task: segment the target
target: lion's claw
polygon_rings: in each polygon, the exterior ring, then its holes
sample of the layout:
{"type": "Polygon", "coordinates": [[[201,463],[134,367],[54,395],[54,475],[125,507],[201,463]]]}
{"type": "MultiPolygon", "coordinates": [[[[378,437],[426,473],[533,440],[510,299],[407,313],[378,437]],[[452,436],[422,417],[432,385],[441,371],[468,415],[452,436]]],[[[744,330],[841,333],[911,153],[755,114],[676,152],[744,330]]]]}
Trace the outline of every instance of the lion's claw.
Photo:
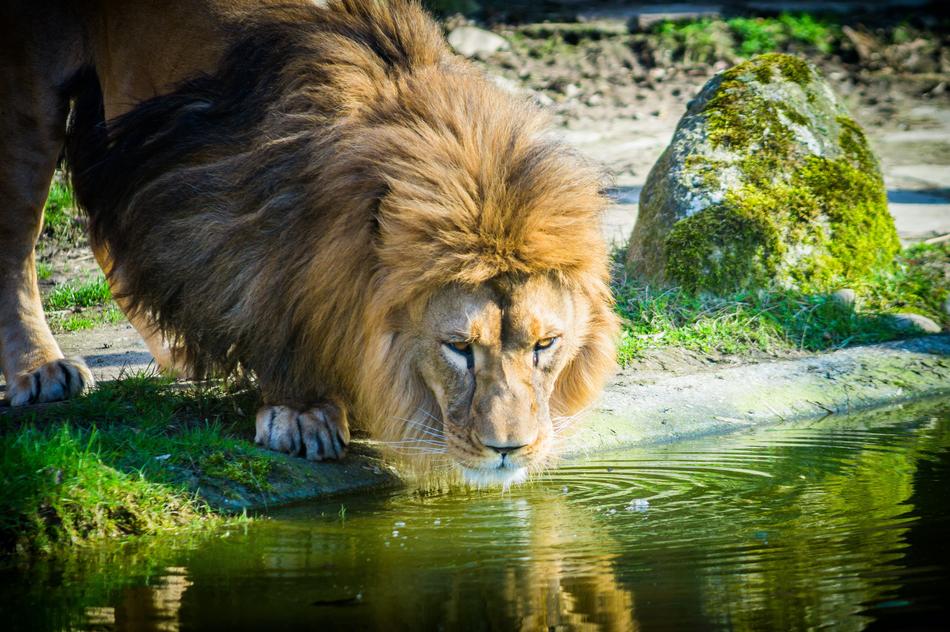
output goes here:
{"type": "Polygon", "coordinates": [[[267,448],[316,461],[339,459],[343,457],[350,438],[345,412],[333,403],[326,403],[301,412],[286,406],[264,406],[257,413],[255,442],[267,448]]]}
{"type": "Polygon", "coordinates": [[[64,358],[51,361],[31,371],[19,374],[7,386],[6,396],[12,406],[19,406],[63,400],[78,395],[95,384],[92,374],[81,358],[64,358]]]}

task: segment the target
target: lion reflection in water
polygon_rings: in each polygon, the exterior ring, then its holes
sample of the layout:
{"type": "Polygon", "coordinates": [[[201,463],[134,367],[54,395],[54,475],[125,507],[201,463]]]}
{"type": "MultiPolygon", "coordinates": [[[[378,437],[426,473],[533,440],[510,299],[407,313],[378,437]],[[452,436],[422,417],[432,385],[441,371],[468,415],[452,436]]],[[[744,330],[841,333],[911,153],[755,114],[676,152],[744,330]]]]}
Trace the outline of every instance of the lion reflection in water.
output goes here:
{"type": "Polygon", "coordinates": [[[396,621],[412,629],[546,629],[637,630],[634,594],[617,580],[617,558],[603,524],[583,509],[571,507],[563,496],[553,495],[528,499],[486,499],[487,507],[477,503],[437,528],[420,526],[421,518],[409,517],[402,533],[411,534],[403,549],[391,534],[390,512],[382,511],[384,525],[374,510],[354,511],[340,530],[315,525],[308,533],[306,522],[270,535],[250,533],[246,541],[215,541],[190,556],[194,570],[174,568],[170,582],[161,577],[153,587],[128,588],[116,598],[116,624],[133,619],[159,621],[170,630],[178,625],[200,628],[209,618],[218,626],[233,622],[253,627],[255,623],[334,624],[355,629],[387,629],[396,621]],[[505,526],[497,535],[505,544],[494,560],[486,549],[467,550],[465,540],[469,527],[480,532],[500,526],[492,515],[505,514],[505,526]],[[269,593],[268,585],[282,581],[294,583],[278,595],[269,593]],[[220,582],[221,559],[228,559],[229,581],[220,582]],[[228,604],[223,613],[221,607],[188,608],[188,604],[228,604]],[[253,553],[234,555],[233,546],[251,547],[253,553]],[[352,597],[357,590],[363,591],[358,602],[338,597],[352,597]],[[363,534],[353,541],[346,533],[363,534]],[[282,605],[275,612],[275,599],[282,605]]]}

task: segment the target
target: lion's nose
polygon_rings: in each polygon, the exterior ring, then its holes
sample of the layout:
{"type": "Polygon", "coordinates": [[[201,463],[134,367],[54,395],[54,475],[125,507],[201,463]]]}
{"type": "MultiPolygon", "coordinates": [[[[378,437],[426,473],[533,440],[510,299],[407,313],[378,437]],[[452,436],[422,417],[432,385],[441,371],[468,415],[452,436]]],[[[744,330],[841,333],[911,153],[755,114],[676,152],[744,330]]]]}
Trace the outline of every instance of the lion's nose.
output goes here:
{"type": "Polygon", "coordinates": [[[504,456],[517,451],[527,446],[527,444],[506,446],[489,445],[487,444],[484,446],[504,456]]]}

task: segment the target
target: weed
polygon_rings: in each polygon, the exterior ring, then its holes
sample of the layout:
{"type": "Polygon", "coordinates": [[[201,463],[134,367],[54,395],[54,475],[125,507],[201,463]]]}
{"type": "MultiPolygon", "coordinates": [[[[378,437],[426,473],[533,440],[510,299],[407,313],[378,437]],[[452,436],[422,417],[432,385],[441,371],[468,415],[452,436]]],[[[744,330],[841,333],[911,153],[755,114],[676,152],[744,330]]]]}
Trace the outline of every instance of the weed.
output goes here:
{"type": "Polygon", "coordinates": [[[654,25],[651,30],[657,48],[671,51],[673,59],[693,63],[697,62],[708,63],[721,59],[732,62],[764,53],[787,50],[793,47],[816,50],[822,53],[830,53],[841,40],[841,29],[838,23],[809,14],[797,14],[783,13],[778,18],[764,17],[735,17],[725,20],[705,18],[687,21],[665,21],[654,25]]]}

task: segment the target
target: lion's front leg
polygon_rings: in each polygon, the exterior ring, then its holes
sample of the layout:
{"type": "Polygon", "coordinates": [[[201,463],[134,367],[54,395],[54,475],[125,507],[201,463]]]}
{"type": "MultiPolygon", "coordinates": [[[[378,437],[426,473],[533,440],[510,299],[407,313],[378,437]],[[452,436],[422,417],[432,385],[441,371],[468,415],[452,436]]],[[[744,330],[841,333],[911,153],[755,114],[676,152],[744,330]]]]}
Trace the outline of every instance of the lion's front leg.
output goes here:
{"type": "MultiPolygon", "coordinates": [[[[76,38],[81,29],[60,34],[47,47],[34,44],[49,39],[36,33],[37,24],[30,28],[21,29],[0,47],[21,52],[23,57],[16,63],[0,64],[0,147],[0,366],[7,381],[6,397],[13,406],[17,406],[68,399],[94,385],[93,376],[81,358],[65,358],[52,335],[44,314],[37,282],[34,250],[41,229],[44,205],[57,160],[61,152],[66,125],[67,96],[62,87],[81,62],[72,55],[81,46],[76,38]]],[[[50,23],[55,23],[57,10],[51,8],[50,23]]]]}
{"type": "Polygon", "coordinates": [[[304,410],[300,410],[282,405],[263,406],[257,413],[255,442],[267,448],[316,461],[340,459],[344,456],[350,437],[346,412],[344,407],[336,402],[327,401],[304,410]]]}

